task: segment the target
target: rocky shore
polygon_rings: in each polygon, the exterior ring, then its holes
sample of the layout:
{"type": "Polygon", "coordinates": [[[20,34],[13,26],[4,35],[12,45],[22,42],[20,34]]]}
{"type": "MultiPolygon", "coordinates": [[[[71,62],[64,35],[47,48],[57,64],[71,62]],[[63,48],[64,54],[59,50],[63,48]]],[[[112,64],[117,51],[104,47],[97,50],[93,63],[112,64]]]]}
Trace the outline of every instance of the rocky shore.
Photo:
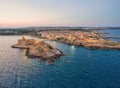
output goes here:
{"type": "Polygon", "coordinates": [[[49,61],[51,64],[54,60],[55,59],[59,58],[64,55],[62,51],[56,48],[49,44],[44,42],[45,41],[40,41],[33,39],[26,39],[23,35],[22,39],[19,39],[17,44],[13,45],[12,48],[27,49],[26,54],[27,57],[30,58],[41,58],[43,60],[49,60],[49,61]]]}
{"type": "Polygon", "coordinates": [[[73,45],[83,47],[90,49],[103,49],[112,50],[110,49],[120,50],[120,43],[118,42],[114,42],[106,39],[100,36],[100,35],[93,32],[77,31],[43,31],[45,32],[41,32],[40,37],[41,38],[50,40],[55,41],[61,42],[69,45],[73,45]]]}

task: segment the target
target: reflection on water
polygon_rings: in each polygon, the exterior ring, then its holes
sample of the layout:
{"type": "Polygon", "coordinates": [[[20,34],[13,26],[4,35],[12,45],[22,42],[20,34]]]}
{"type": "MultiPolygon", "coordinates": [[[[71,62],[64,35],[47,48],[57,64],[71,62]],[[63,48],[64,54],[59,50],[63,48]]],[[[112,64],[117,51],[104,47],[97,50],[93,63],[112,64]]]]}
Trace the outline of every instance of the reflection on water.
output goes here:
{"type": "Polygon", "coordinates": [[[66,56],[65,56],[60,59],[54,60],[50,59],[49,63],[51,63],[55,62],[54,64],[50,65],[49,65],[46,60],[45,62],[38,58],[34,58],[32,59],[26,58],[25,54],[26,50],[24,49],[15,49],[11,48],[11,45],[16,44],[17,40],[22,36],[0,36],[0,88],[120,88],[120,51],[113,50],[107,51],[109,50],[89,50],[84,48],[72,46],[56,42],[48,42],[51,44],[55,46],[64,52],[66,56]]]}
{"type": "Polygon", "coordinates": [[[25,56],[26,54],[26,49],[17,49],[21,52],[19,53],[23,53],[21,54],[25,56]]]}
{"type": "Polygon", "coordinates": [[[75,50],[75,46],[73,44],[71,47],[72,52],[73,51],[75,50]]]}

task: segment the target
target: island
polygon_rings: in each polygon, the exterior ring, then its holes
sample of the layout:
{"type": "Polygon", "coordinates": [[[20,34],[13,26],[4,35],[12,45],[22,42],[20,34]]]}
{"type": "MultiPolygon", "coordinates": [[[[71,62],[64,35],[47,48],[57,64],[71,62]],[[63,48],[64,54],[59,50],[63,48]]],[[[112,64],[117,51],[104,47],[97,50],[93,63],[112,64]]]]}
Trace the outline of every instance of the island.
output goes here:
{"type": "Polygon", "coordinates": [[[26,54],[27,57],[30,58],[41,58],[43,60],[49,60],[50,63],[52,63],[54,59],[60,58],[60,57],[64,55],[62,51],[45,42],[44,41],[40,41],[33,39],[26,39],[26,37],[24,36],[22,36],[22,39],[18,39],[18,43],[12,46],[12,48],[27,49],[26,54]]]}
{"type": "Polygon", "coordinates": [[[108,40],[104,38],[98,34],[94,32],[90,31],[80,31],[80,30],[78,31],[74,30],[76,31],[72,30],[65,30],[57,31],[53,30],[55,31],[43,31],[39,33],[40,34],[36,36],[39,37],[43,39],[47,39],[49,40],[56,41],[71,45],[80,46],[90,49],[111,49],[120,50],[120,43],[118,42],[114,42],[110,40],[108,40]]]}

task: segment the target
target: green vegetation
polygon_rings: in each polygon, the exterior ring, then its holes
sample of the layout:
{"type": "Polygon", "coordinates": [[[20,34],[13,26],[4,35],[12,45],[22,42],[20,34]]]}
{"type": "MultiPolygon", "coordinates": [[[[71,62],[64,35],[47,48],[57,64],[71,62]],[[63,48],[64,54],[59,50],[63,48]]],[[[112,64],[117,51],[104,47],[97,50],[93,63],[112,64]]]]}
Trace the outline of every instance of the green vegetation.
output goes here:
{"type": "Polygon", "coordinates": [[[42,53],[44,50],[40,47],[37,48],[38,52],[42,53]]]}
{"type": "Polygon", "coordinates": [[[120,43],[115,42],[111,42],[107,41],[103,43],[108,46],[115,46],[119,44],[120,43]]]}
{"type": "Polygon", "coordinates": [[[48,49],[52,49],[53,48],[49,45],[47,45],[48,49]]]}
{"type": "Polygon", "coordinates": [[[58,42],[59,41],[63,38],[57,38],[58,42]]]}
{"type": "Polygon", "coordinates": [[[0,35],[18,35],[27,34],[31,32],[31,30],[21,29],[3,29],[5,30],[0,30],[0,35]]]}

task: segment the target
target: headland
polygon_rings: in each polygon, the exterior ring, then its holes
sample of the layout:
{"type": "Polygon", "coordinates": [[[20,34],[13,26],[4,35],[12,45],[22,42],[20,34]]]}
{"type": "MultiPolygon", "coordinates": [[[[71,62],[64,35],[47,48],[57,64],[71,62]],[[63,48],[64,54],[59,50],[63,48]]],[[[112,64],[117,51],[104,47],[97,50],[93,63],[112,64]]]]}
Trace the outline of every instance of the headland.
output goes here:
{"type": "Polygon", "coordinates": [[[115,42],[108,40],[104,38],[98,34],[94,32],[88,31],[76,31],[70,30],[72,31],[68,30],[64,30],[60,31],[43,31],[39,33],[41,34],[37,35],[37,36],[43,39],[49,39],[47,40],[57,41],[67,44],[71,45],[80,46],[90,49],[111,49],[120,50],[120,44],[119,42],[115,42]]]}
{"type": "Polygon", "coordinates": [[[49,60],[51,59],[58,58],[59,58],[64,55],[62,51],[45,42],[44,41],[40,41],[33,39],[26,39],[24,35],[22,38],[23,39],[19,39],[17,44],[13,45],[12,48],[27,49],[26,56],[29,58],[40,58],[44,60],[50,59],[49,60]]]}

